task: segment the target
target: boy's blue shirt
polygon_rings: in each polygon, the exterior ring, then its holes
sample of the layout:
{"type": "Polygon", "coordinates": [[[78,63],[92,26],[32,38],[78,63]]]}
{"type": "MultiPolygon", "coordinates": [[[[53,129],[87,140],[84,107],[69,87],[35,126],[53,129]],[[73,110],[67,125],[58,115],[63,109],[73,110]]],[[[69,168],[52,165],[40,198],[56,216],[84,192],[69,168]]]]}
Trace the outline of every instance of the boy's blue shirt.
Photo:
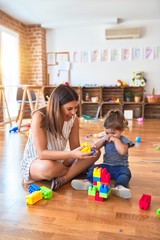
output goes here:
{"type": "MultiPolygon", "coordinates": [[[[113,142],[108,142],[107,140],[104,144],[104,150],[105,152],[103,158],[103,163],[108,164],[106,165],[119,166],[127,166],[129,165],[128,160],[128,152],[124,155],[123,156],[118,153],[113,142]]],[[[132,142],[122,135],[121,135],[120,139],[124,144],[128,144],[128,148],[132,147],[135,145],[132,142]]]]}

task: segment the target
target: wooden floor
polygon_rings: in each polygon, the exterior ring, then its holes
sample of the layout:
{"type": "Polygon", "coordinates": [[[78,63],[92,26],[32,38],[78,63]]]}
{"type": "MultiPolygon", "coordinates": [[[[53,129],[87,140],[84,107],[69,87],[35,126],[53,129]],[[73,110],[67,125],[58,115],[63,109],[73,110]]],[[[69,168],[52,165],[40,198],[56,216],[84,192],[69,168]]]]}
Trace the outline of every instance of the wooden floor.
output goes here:
{"type": "MultiPolygon", "coordinates": [[[[156,240],[160,239],[160,218],[156,213],[157,209],[160,208],[160,151],[154,149],[155,144],[160,144],[160,120],[145,120],[142,124],[135,121],[129,121],[129,128],[128,137],[135,142],[136,136],[140,136],[142,141],[136,144],[134,148],[130,149],[130,167],[132,171],[132,179],[130,183],[130,187],[133,193],[132,199],[128,200],[123,199],[110,195],[109,199],[102,203],[95,201],[88,200],[86,191],[83,192],[72,189],[69,183],[56,192],[51,200],[42,200],[32,206],[27,206],[26,202],[27,188],[22,186],[22,182],[20,170],[20,163],[27,138],[25,134],[17,133],[9,133],[8,126],[0,129],[0,239],[12,239],[16,240],[21,239],[30,240],[28,239],[47,240],[53,239],[56,240],[85,240],[102,240],[106,239],[113,240],[130,240],[134,239],[139,240],[156,240]],[[152,195],[151,207],[146,211],[140,209],[138,202],[143,193],[152,195]]],[[[101,122],[81,122],[81,142],[86,141],[93,143],[96,139],[95,134],[100,133],[103,131],[101,122]]],[[[44,185],[49,187],[50,183],[46,181],[37,184],[40,186],[44,185]]]]}

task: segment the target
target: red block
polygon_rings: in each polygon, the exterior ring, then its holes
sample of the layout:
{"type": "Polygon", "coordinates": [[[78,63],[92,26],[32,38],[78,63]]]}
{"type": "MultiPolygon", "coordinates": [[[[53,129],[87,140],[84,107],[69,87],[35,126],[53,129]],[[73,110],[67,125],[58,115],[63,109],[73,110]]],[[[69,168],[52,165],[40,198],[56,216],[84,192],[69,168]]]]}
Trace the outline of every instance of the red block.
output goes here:
{"type": "Polygon", "coordinates": [[[105,199],[99,196],[99,191],[96,192],[95,200],[98,201],[103,202],[104,200],[105,199]]]}
{"type": "Polygon", "coordinates": [[[146,210],[150,207],[151,199],[151,195],[143,194],[141,198],[139,200],[139,204],[140,208],[146,210]]]}

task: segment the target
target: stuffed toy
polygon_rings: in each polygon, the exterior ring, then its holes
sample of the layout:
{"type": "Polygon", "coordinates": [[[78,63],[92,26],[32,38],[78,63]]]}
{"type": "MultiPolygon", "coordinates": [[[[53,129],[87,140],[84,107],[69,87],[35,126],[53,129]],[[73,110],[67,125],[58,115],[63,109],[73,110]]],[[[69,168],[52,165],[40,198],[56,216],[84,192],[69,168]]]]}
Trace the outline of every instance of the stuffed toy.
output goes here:
{"type": "Polygon", "coordinates": [[[137,72],[133,72],[133,78],[131,83],[130,86],[143,86],[141,87],[145,86],[147,80],[144,78],[144,72],[143,71],[139,71],[137,72]]]}
{"type": "Polygon", "coordinates": [[[116,86],[119,86],[117,87],[122,86],[127,86],[127,83],[121,80],[117,80],[116,86]]]}

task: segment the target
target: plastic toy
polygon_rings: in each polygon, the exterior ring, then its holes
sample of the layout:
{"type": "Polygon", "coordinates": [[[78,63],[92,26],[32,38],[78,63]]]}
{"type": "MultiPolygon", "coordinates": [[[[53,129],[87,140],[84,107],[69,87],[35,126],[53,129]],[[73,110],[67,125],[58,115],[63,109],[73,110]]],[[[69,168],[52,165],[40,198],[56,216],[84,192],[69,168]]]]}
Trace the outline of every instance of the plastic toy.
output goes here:
{"type": "Polygon", "coordinates": [[[142,209],[146,210],[150,207],[151,199],[151,195],[143,194],[139,201],[139,207],[142,209]]]}
{"type": "Polygon", "coordinates": [[[160,145],[159,145],[155,147],[155,150],[160,150],[160,145]]]}
{"type": "Polygon", "coordinates": [[[40,191],[36,191],[26,196],[26,200],[27,204],[28,204],[32,205],[42,199],[42,192],[40,191]]]}
{"type": "Polygon", "coordinates": [[[34,184],[33,184],[29,186],[28,185],[28,190],[30,194],[27,197],[26,195],[27,203],[32,205],[36,202],[42,199],[42,198],[45,199],[51,199],[53,195],[53,194],[52,190],[44,186],[40,187],[38,185],[34,184]]]}
{"type": "Polygon", "coordinates": [[[90,155],[93,155],[95,153],[95,149],[91,149],[91,148],[88,142],[84,142],[80,145],[85,147],[80,151],[85,153],[92,152],[90,155]]]}
{"type": "Polygon", "coordinates": [[[129,120],[125,119],[124,123],[127,127],[128,125],[128,121],[129,120]]]}
{"type": "Polygon", "coordinates": [[[158,209],[157,210],[157,215],[159,215],[160,217],[160,208],[158,209]]]}
{"type": "Polygon", "coordinates": [[[65,85],[70,86],[70,83],[69,82],[65,82],[65,85]]]}
{"type": "Polygon", "coordinates": [[[42,198],[45,199],[51,199],[53,194],[53,191],[50,189],[44,186],[40,187],[42,194],[42,198]]]}
{"type": "Polygon", "coordinates": [[[36,191],[40,191],[41,189],[38,185],[34,184],[33,184],[29,186],[28,187],[28,192],[31,193],[35,192],[36,191]]]}
{"type": "Polygon", "coordinates": [[[85,118],[83,119],[87,119],[87,120],[91,119],[91,116],[87,115],[82,114],[84,115],[81,116],[85,118]]]}
{"type": "Polygon", "coordinates": [[[143,122],[144,121],[143,116],[142,118],[138,118],[137,121],[139,122],[143,122]]]}
{"type": "Polygon", "coordinates": [[[144,71],[136,71],[138,72],[133,72],[133,76],[132,81],[130,85],[133,86],[145,86],[147,80],[144,78],[144,71]]]}
{"type": "Polygon", "coordinates": [[[87,143],[89,142],[84,142],[80,145],[84,147],[81,151],[82,152],[87,152],[85,153],[90,152],[91,152],[91,148],[89,144],[87,143]]]}
{"type": "Polygon", "coordinates": [[[141,137],[139,136],[136,137],[136,142],[141,142],[141,137]]]}
{"type": "Polygon", "coordinates": [[[9,131],[9,133],[13,132],[17,132],[18,130],[18,126],[14,126],[16,127],[12,127],[9,131]]]}
{"type": "Polygon", "coordinates": [[[111,179],[110,175],[105,168],[101,168],[96,167],[93,171],[93,185],[90,186],[88,190],[88,199],[92,200],[101,201],[101,202],[108,198],[111,192],[111,189],[110,184],[111,186],[110,179],[111,179]]]}
{"type": "Polygon", "coordinates": [[[121,80],[117,80],[116,86],[120,87],[121,86],[127,86],[127,83],[121,80]]]}

